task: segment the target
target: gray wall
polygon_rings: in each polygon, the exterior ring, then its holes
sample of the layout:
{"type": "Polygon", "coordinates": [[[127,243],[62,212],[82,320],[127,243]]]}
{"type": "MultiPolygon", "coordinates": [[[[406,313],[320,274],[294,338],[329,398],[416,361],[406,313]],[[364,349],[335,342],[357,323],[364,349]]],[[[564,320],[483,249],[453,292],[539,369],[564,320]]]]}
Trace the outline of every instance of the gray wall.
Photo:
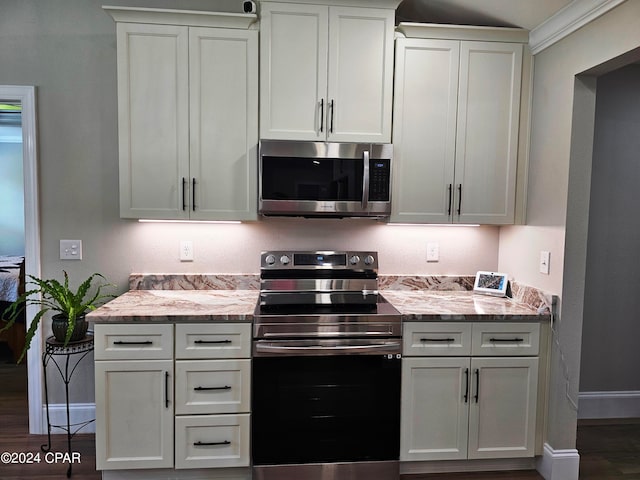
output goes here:
{"type": "MultiPolygon", "coordinates": [[[[123,0],[105,2],[94,0],[0,0],[0,84],[36,85],[38,128],[42,266],[42,276],[60,278],[62,269],[67,270],[74,284],[94,272],[101,272],[123,292],[127,289],[127,276],[133,272],[187,272],[258,273],[259,251],[271,248],[366,248],[380,251],[381,273],[444,274],[474,274],[478,270],[496,270],[498,262],[498,227],[455,227],[388,226],[374,221],[282,219],[235,225],[210,225],[143,224],[119,218],[118,197],[118,156],[115,22],[101,7],[102,3],[126,5],[240,11],[240,0],[123,0]],[[81,239],[83,243],[83,261],[59,261],[59,239],[81,239]],[[194,241],[195,262],[182,264],[178,258],[179,240],[194,241]],[[440,263],[426,263],[426,246],[429,241],[440,242],[440,263]]],[[[74,380],[72,402],[93,402],[93,379],[91,358],[87,358],[74,380]]],[[[53,402],[60,401],[63,397],[52,376],[53,402]]],[[[46,324],[43,335],[50,335],[46,324]]]]}
{"type": "Polygon", "coordinates": [[[638,23],[640,16],[640,2],[628,0],[535,56],[529,180],[528,184],[527,225],[502,228],[500,234],[499,270],[511,272],[523,282],[562,295],[560,314],[554,325],[549,406],[549,419],[546,440],[553,449],[574,449],[576,445],[577,403],[580,366],[586,256],[586,241],[588,229],[589,199],[595,100],[595,91],[589,80],[576,76],[640,47],[638,23]],[[539,250],[551,250],[551,275],[538,274],[539,250]]]}
{"type": "Polygon", "coordinates": [[[640,65],[632,65],[597,78],[597,91],[587,254],[585,297],[580,378],[580,391],[640,391],[640,376],[637,369],[640,364],[640,350],[637,343],[640,338],[640,273],[637,248],[640,244],[640,65]]]}

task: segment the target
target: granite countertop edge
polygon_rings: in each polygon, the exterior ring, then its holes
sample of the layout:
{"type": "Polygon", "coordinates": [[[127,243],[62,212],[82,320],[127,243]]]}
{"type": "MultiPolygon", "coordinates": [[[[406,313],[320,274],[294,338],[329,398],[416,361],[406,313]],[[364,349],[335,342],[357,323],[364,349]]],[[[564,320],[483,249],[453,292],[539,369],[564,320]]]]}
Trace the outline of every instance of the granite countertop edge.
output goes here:
{"type": "MultiPolygon", "coordinates": [[[[131,290],[87,315],[87,320],[94,324],[107,323],[250,323],[254,321],[254,311],[260,293],[256,290],[131,290]]],[[[489,297],[464,291],[447,291],[381,290],[380,294],[399,311],[404,322],[542,322],[550,321],[551,315],[546,312],[540,313],[530,306],[512,299],[506,298],[489,297]]]]}

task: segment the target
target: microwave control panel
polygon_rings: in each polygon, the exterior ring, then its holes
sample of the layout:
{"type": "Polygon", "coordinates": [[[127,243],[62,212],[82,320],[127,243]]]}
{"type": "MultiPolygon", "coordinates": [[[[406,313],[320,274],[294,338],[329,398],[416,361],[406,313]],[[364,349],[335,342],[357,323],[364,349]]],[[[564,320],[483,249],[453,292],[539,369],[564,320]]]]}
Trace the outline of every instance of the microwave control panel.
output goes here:
{"type": "Polygon", "coordinates": [[[390,169],[390,159],[371,159],[369,169],[370,173],[369,186],[369,201],[381,201],[385,202],[389,201],[390,169]]]}

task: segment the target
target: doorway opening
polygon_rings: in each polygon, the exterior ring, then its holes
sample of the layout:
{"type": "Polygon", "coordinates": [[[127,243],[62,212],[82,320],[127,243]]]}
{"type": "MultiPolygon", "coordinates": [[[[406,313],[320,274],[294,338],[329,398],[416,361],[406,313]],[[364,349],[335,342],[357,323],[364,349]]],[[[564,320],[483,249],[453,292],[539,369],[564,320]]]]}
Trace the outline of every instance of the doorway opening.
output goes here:
{"type": "MultiPolygon", "coordinates": [[[[40,241],[38,199],[37,152],[36,109],[35,87],[29,86],[0,85],[0,103],[17,107],[21,110],[20,118],[22,161],[23,208],[24,228],[24,275],[40,276],[40,241]]],[[[42,348],[42,335],[39,328],[32,341],[31,347],[27,353],[29,421],[29,431],[33,434],[40,434],[45,432],[43,421],[43,394],[42,390],[43,380],[43,372],[41,364],[42,348]]],[[[26,311],[25,328],[36,313],[37,306],[29,306],[26,311]]]]}

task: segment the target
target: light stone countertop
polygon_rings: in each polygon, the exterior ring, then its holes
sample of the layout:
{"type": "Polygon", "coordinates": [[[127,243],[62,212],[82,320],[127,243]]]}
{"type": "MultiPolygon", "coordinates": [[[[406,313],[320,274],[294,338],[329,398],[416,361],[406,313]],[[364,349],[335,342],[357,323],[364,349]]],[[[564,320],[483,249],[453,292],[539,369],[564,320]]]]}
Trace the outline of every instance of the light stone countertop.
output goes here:
{"type": "Polygon", "coordinates": [[[418,291],[384,290],[380,293],[403,315],[403,321],[542,321],[551,319],[548,314],[539,314],[534,308],[509,298],[494,297],[467,291],[444,291],[426,290],[418,291]]]}
{"type": "MultiPolygon", "coordinates": [[[[96,323],[133,323],[220,322],[252,322],[259,294],[259,290],[131,290],[113,300],[87,315],[88,321],[96,323]]],[[[478,294],[468,291],[412,290],[381,290],[382,296],[401,312],[404,321],[544,321],[550,318],[548,314],[540,314],[532,307],[507,298],[501,298],[478,294]]]]}
{"type": "Polygon", "coordinates": [[[96,323],[128,323],[133,322],[140,323],[207,322],[252,322],[259,294],[258,290],[132,290],[121,295],[87,315],[87,320],[96,323]]]}

